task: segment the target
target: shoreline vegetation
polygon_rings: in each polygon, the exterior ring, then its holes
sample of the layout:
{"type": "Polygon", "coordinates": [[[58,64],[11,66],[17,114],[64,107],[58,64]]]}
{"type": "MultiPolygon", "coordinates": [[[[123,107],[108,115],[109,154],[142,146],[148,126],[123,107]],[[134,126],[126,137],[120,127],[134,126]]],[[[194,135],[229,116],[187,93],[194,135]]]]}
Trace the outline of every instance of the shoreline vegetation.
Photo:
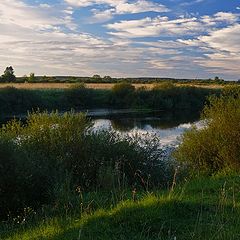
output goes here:
{"type": "Polygon", "coordinates": [[[19,110],[23,105],[28,111],[33,102],[40,109],[29,114],[27,120],[23,123],[15,119],[3,125],[0,130],[0,212],[2,221],[0,225],[0,240],[28,240],[37,239],[48,240],[97,239],[101,240],[116,239],[128,240],[132,239],[151,240],[205,239],[230,240],[239,238],[240,188],[239,168],[240,158],[240,87],[227,87],[222,90],[187,87],[176,87],[171,84],[160,84],[151,90],[137,89],[129,83],[119,83],[110,90],[95,90],[86,88],[82,83],[63,92],[39,92],[8,88],[0,92],[1,99],[12,97],[4,104],[20,101],[12,111],[19,110]],[[40,105],[47,110],[60,106],[64,102],[72,106],[76,109],[110,103],[113,107],[136,108],[146,107],[150,109],[181,110],[202,111],[202,119],[207,125],[199,130],[194,127],[182,136],[182,142],[167,161],[163,158],[164,150],[160,147],[158,138],[143,139],[136,135],[123,137],[114,132],[101,131],[97,132],[91,131],[92,122],[83,113],[67,112],[63,115],[56,111],[41,111],[40,105]],[[48,107],[39,104],[39,98],[41,103],[49,103],[48,107]]]}
{"type": "Polygon", "coordinates": [[[150,89],[144,87],[136,88],[133,84],[123,82],[114,85],[109,89],[97,89],[89,88],[84,84],[74,84],[70,87],[65,89],[25,89],[10,87],[0,88],[0,101],[1,99],[0,111],[2,115],[12,115],[23,114],[33,110],[50,110],[68,111],[72,109],[78,110],[85,109],[104,108],[133,109],[166,110],[171,110],[188,109],[192,111],[199,112],[202,110],[208,96],[214,94],[219,95],[222,90],[219,88],[202,88],[187,86],[176,86],[171,83],[166,83],[156,84],[150,89]]]}

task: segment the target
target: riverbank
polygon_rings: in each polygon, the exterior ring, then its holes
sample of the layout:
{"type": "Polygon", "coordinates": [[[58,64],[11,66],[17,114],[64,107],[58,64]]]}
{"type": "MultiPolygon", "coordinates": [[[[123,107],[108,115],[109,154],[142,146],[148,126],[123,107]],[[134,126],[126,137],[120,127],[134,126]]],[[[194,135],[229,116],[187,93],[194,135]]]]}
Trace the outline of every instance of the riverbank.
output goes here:
{"type": "Polygon", "coordinates": [[[201,112],[208,97],[213,94],[219,95],[221,91],[220,89],[210,89],[191,87],[177,87],[171,84],[155,86],[154,88],[150,90],[143,88],[135,88],[130,84],[116,84],[112,89],[96,89],[88,88],[84,85],[73,85],[73,87],[65,89],[21,89],[10,87],[0,88],[0,99],[1,103],[0,107],[1,117],[20,114],[25,114],[29,111],[40,109],[41,110],[50,110],[68,111],[72,109],[78,110],[85,109],[106,108],[129,109],[138,109],[163,110],[174,111],[186,109],[196,112],[201,112]]]}
{"type": "Polygon", "coordinates": [[[122,239],[126,240],[139,239],[145,240],[168,239],[175,239],[180,240],[189,239],[208,240],[212,239],[217,240],[239,239],[239,229],[240,221],[239,217],[240,209],[240,197],[239,193],[240,185],[240,178],[237,174],[231,176],[205,177],[197,178],[190,180],[166,191],[156,190],[149,193],[138,191],[132,193],[129,191],[104,193],[98,192],[87,194],[79,194],[79,207],[72,206],[70,201],[63,211],[54,216],[49,216],[51,211],[42,212],[40,217],[35,215],[30,211],[28,216],[26,216],[26,222],[19,223],[17,229],[9,225],[2,226],[2,240],[31,240],[35,239],[48,240],[65,240],[76,239],[87,240],[94,239],[109,240],[122,239]]]}

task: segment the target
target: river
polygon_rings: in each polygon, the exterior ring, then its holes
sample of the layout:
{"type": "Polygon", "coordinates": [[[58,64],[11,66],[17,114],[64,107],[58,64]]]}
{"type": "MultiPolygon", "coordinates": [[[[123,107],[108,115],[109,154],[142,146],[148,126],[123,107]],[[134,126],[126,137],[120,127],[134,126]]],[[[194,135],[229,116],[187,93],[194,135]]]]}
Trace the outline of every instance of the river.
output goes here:
{"type": "Polygon", "coordinates": [[[197,127],[201,127],[201,123],[199,120],[199,114],[186,111],[174,111],[176,112],[156,111],[142,112],[126,110],[96,109],[98,110],[92,110],[87,112],[88,116],[92,118],[94,124],[93,127],[94,130],[112,130],[117,132],[121,134],[129,134],[131,135],[136,134],[144,136],[157,136],[162,146],[176,146],[179,142],[181,135],[187,130],[191,128],[194,123],[197,127]]]}

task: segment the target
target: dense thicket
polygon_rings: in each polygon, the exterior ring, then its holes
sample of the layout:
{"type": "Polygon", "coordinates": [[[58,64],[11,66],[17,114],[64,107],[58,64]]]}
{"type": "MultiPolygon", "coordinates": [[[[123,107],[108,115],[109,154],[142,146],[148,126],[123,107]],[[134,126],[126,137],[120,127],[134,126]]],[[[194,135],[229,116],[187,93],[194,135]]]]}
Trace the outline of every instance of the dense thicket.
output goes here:
{"type": "Polygon", "coordinates": [[[210,173],[214,173],[225,170],[231,170],[240,171],[240,87],[234,88],[227,88],[220,97],[211,97],[209,100],[210,104],[205,107],[202,118],[205,124],[205,128],[199,129],[194,128],[183,135],[183,142],[176,153],[176,157],[180,160],[190,165],[193,170],[210,173]]]}

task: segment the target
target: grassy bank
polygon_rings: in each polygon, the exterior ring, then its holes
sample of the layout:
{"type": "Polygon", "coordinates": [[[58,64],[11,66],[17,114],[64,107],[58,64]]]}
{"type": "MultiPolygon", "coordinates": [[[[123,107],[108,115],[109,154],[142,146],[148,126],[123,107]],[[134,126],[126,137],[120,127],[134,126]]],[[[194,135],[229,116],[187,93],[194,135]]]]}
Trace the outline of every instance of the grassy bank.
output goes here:
{"type": "Polygon", "coordinates": [[[126,240],[135,239],[177,239],[181,240],[186,239],[198,239],[206,240],[215,239],[222,240],[239,239],[239,229],[240,221],[239,217],[240,209],[240,196],[239,192],[240,184],[240,177],[235,175],[226,177],[205,177],[193,179],[177,187],[172,191],[155,191],[151,193],[142,194],[137,192],[135,196],[135,201],[125,193],[119,194],[120,198],[113,198],[117,195],[112,194],[112,201],[107,198],[108,205],[104,200],[104,194],[99,193],[92,197],[92,201],[84,202],[83,195],[81,204],[72,213],[62,212],[62,215],[51,218],[46,217],[39,221],[36,220],[29,223],[21,223],[16,233],[9,225],[2,233],[2,239],[15,240],[19,239],[26,240],[40,239],[45,240],[66,240],[79,239],[83,240],[98,239],[104,240],[113,239],[122,239],[126,240]]]}

